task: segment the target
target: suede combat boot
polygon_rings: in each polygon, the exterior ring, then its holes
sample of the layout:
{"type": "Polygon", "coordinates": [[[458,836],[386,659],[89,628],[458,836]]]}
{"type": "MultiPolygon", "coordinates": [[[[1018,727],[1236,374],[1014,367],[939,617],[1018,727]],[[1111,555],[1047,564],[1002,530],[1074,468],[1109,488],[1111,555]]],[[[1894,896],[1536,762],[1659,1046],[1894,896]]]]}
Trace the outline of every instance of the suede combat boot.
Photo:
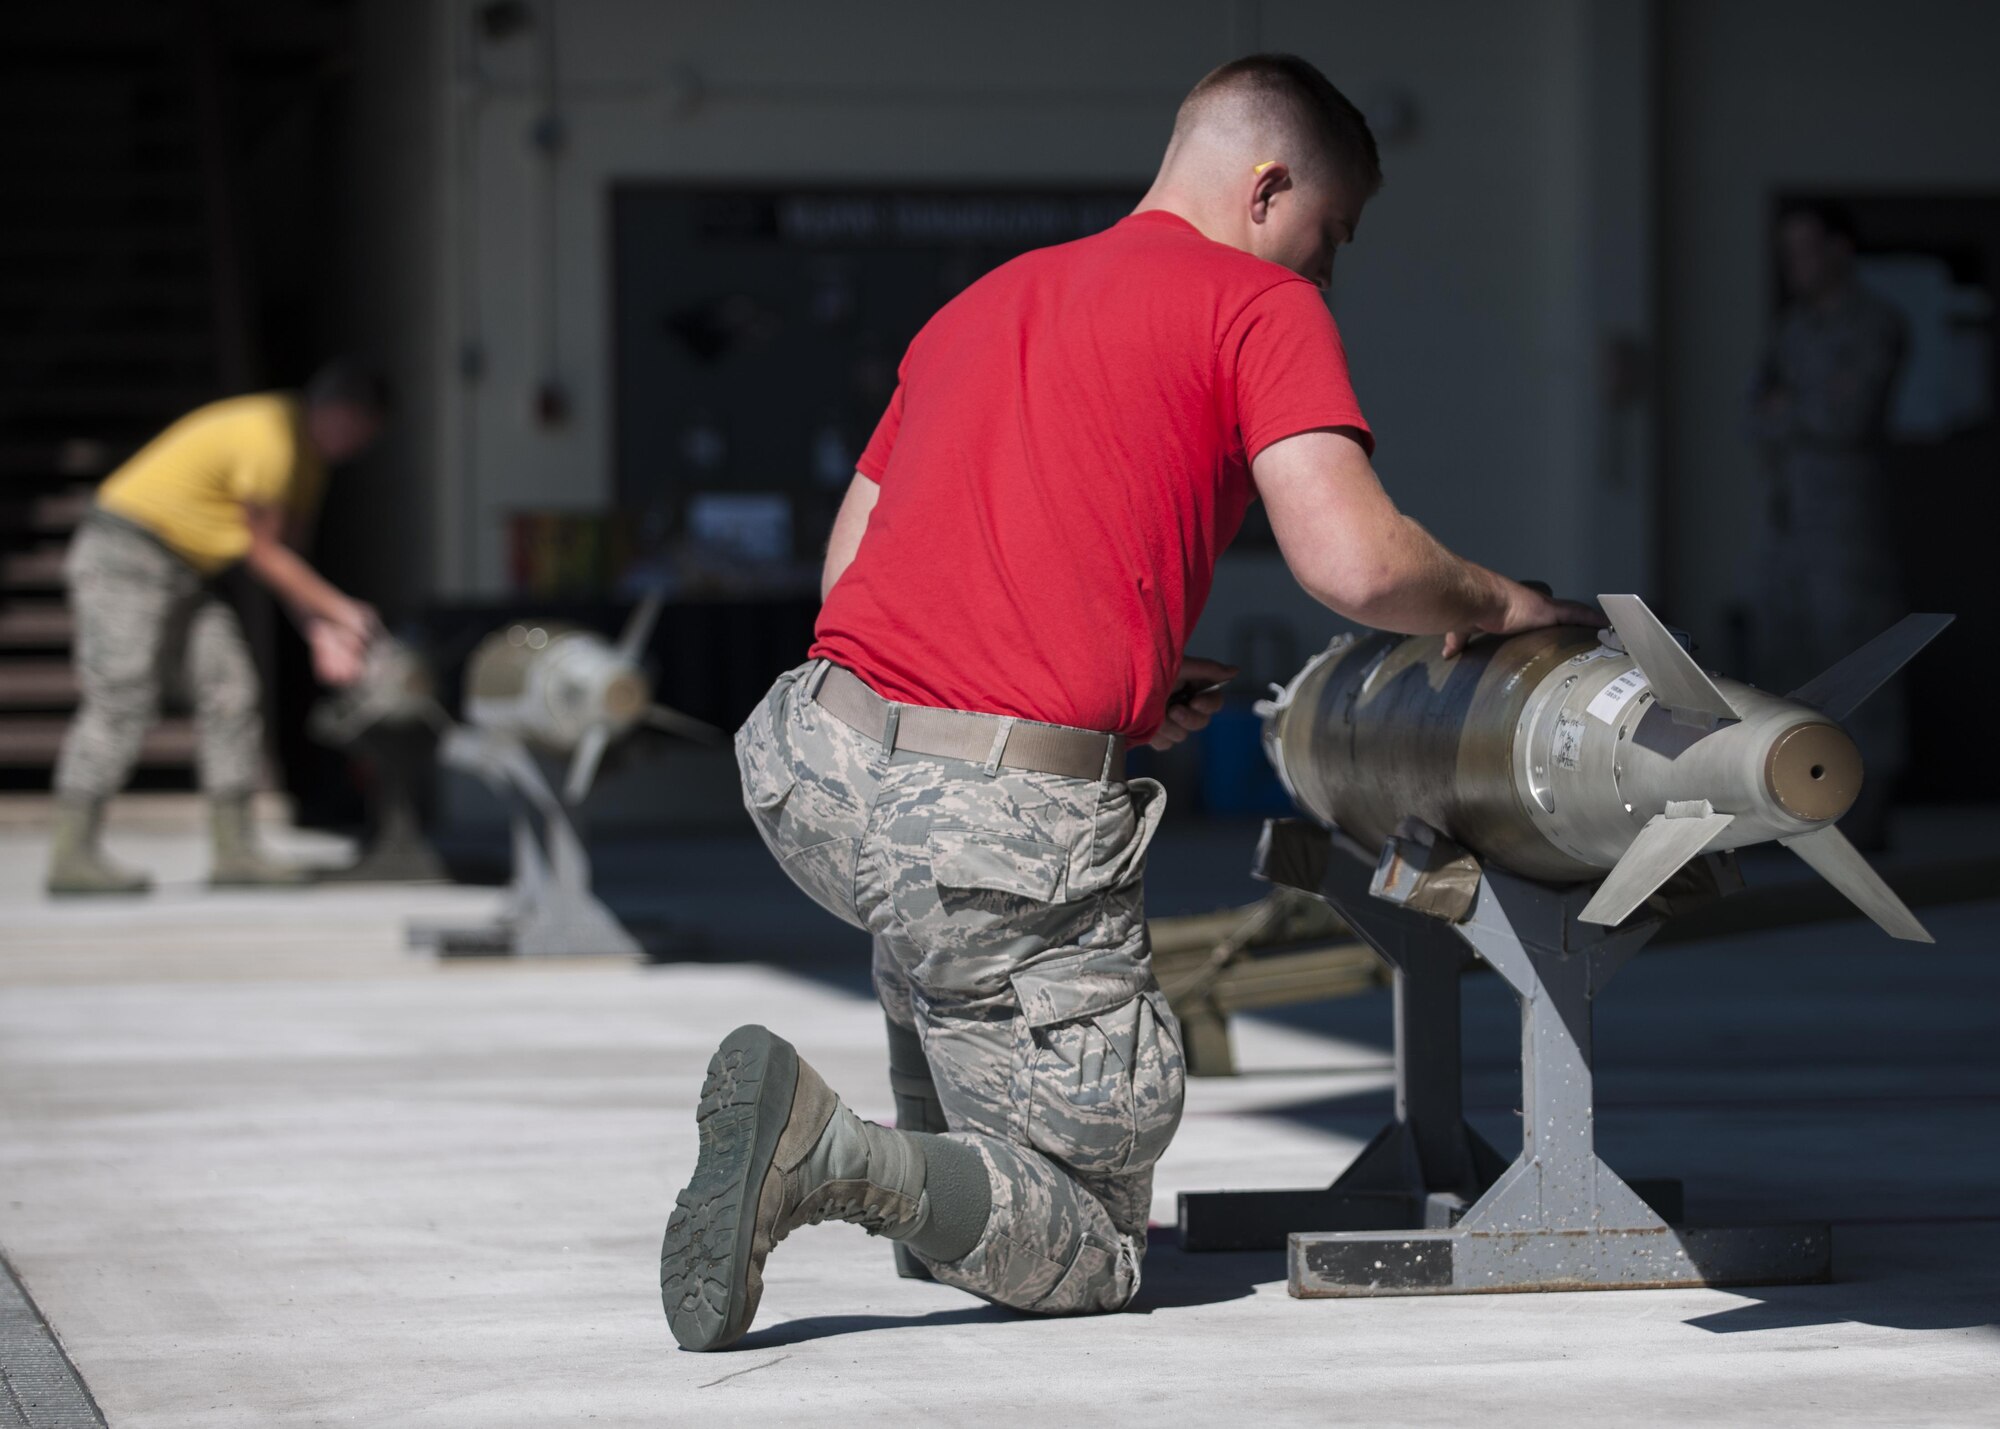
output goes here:
{"type": "Polygon", "coordinates": [[[761,1298],[763,1265],[772,1248],[794,1229],[827,1219],[846,1220],[910,1244],[933,1261],[959,1260],[976,1245],[990,1214],[991,1189],[983,1163],[970,1148],[938,1137],[886,1129],[855,1117],[787,1041],[754,1024],[730,1033],[710,1062],[697,1113],[700,1149],[696,1168],[669,1221],[661,1254],[662,1301],[675,1339],[687,1350],[721,1349],[747,1332],[761,1298]]]}
{"type": "Polygon", "coordinates": [[[141,894],[153,886],[149,876],[125,868],[110,860],[98,845],[104,807],[104,800],[62,798],[57,801],[46,890],[53,895],[141,894]]]}
{"type": "Polygon", "coordinates": [[[211,801],[212,862],[209,885],[219,887],[270,886],[297,886],[311,881],[309,870],[271,858],[261,849],[257,840],[249,795],[214,796],[211,801]]]}

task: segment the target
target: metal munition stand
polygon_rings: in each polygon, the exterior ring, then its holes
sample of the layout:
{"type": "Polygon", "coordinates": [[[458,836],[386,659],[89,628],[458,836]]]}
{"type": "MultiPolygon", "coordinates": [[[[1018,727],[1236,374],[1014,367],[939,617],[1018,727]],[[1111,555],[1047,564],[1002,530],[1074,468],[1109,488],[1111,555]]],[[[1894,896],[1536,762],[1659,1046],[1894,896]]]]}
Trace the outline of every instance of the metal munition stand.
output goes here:
{"type": "Polygon", "coordinates": [[[508,736],[457,727],[445,735],[439,750],[444,762],[477,775],[509,803],[514,864],[507,905],[499,918],[489,925],[465,927],[412,923],[408,937],[413,946],[433,948],[442,956],[512,955],[531,956],[641,955],[642,945],[592,892],[589,857],[563,805],[526,748],[508,736]]]}
{"type": "Polygon", "coordinates": [[[1576,920],[1592,889],[1561,890],[1481,868],[1468,916],[1456,923],[1371,892],[1370,870],[1309,825],[1285,819],[1267,825],[1258,858],[1260,876],[1324,897],[1395,971],[1395,1118],[1330,1187],[1321,1190],[1182,1193],[1179,1204],[1182,1244],[1189,1251],[1289,1247],[1289,1286],[1294,1297],[1332,1297],[1814,1282],[1830,1274],[1830,1229],[1823,1224],[1722,1228],[1679,1226],[1679,1183],[1628,1184],[1598,1158],[1594,1144],[1593,1000],[1665,920],[1648,914],[1612,930],[1576,920]],[[1510,1165],[1464,1122],[1459,978],[1481,959],[1513,989],[1522,1007],[1522,1151],[1510,1165]]]}

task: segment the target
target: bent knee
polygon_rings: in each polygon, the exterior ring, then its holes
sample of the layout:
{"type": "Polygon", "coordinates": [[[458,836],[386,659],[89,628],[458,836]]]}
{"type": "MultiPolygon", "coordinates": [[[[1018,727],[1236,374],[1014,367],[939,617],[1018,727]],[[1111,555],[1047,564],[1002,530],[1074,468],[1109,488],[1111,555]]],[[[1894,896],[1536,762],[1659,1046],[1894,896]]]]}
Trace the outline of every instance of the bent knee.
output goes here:
{"type": "Polygon", "coordinates": [[[1119,1236],[1117,1245],[1108,1245],[1091,1235],[1080,1238],[1066,1266],[1046,1262],[1051,1275],[1028,1277],[978,1290],[984,1297],[1007,1307],[1038,1315],[1064,1316],[1114,1313],[1128,1308],[1138,1293],[1144,1237],[1119,1236]]]}

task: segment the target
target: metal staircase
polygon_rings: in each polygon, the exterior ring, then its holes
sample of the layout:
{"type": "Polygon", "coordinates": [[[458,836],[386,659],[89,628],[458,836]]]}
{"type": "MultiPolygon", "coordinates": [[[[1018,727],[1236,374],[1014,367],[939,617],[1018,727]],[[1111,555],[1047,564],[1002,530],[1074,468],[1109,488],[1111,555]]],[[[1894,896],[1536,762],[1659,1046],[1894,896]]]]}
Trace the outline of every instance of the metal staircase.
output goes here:
{"type": "MultiPolygon", "coordinates": [[[[173,418],[218,393],[220,380],[204,132],[184,10],[160,3],[25,7],[9,19],[9,42],[0,56],[0,188],[10,195],[8,220],[0,228],[0,787],[45,788],[77,690],[70,663],[71,625],[62,595],[61,562],[68,537],[87,508],[95,481],[173,418]]],[[[142,754],[140,782],[174,788],[190,782],[193,739],[186,719],[156,727],[142,754]]]]}

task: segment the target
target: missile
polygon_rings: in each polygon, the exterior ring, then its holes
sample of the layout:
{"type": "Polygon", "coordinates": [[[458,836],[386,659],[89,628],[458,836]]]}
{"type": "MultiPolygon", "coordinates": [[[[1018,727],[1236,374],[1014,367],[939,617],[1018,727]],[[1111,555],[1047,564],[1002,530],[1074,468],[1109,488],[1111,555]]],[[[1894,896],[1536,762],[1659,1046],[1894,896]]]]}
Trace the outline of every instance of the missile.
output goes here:
{"type": "Polygon", "coordinates": [[[662,607],[656,592],[638,606],[615,644],[595,632],[551,621],[519,622],[490,635],[475,649],[467,668],[464,709],[467,720],[476,729],[571,758],[562,794],[572,806],[585,798],[608,746],[643,722],[703,742],[726,742],[724,732],[657,702],[640,659],[662,607]]]}
{"type": "Polygon", "coordinates": [[[1601,882],[1580,918],[1617,926],[1693,858],[1776,840],[1792,850],[1893,937],[1928,942],[1930,935],[1835,826],[1860,794],[1863,758],[1840,722],[1952,622],[1949,616],[1913,614],[1783,699],[1704,670],[1638,596],[1600,596],[1611,630],[1563,627],[1476,641],[1452,660],[1444,657],[1441,638],[1373,633],[1341,636],[1258,708],[1267,756],[1300,809],[1364,849],[1381,849],[1405,818],[1415,817],[1498,868],[1555,885],[1601,882]]]}

